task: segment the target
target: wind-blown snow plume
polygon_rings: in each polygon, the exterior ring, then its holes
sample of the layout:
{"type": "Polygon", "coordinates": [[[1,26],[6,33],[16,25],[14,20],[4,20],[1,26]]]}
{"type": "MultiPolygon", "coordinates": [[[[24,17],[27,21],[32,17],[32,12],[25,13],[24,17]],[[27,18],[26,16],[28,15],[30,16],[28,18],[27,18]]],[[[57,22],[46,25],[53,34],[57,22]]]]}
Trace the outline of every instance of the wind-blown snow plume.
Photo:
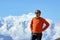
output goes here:
{"type": "MultiPolygon", "coordinates": [[[[35,16],[33,13],[28,13],[30,14],[26,14],[19,16],[10,16],[2,18],[0,18],[0,40],[6,40],[4,38],[7,36],[11,36],[8,38],[12,38],[9,40],[30,40],[31,38],[30,24],[31,19],[35,16]],[[1,37],[2,34],[4,37],[1,37]]],[[[50,24],[50,26],[47,30],[43,32],[43,35],[42,40],[54,40],[55,38],[55,36],[57,36],[57,38],[60,32],[58,31],[60,31],[59,27],[55,26],[55,25],[50,19],[46,19],[50,24]],[[57,31],[55,30],[58,29],[57,31]],[[57,28],[56,29],[56,27],[57,27],[57,28]]]]}

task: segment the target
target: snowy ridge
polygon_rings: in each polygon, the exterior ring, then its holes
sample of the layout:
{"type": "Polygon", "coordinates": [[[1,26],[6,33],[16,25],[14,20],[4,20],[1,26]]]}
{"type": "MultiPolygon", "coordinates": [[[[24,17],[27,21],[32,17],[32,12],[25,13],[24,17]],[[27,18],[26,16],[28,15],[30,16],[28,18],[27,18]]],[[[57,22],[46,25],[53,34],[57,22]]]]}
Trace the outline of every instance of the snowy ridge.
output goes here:
{"type": "MultiPolygon", "coordinates": [[[[8,40],[30,40],[31,39],[30,22],[32,17],[33,18],[35,16],[33,13],[25,14],[20,16],[8,16],[8,17],[0,18],[0,35],[9,36],[12,38],[8,40]]],[[[59,26],[57,27],[57,26],[55,26],[55,24],[53,23],[53,21],[49,19],[46,19],[50,23],[50,27],[46,31],[43,32],[43,37],[42,37],[42,40],[54,40],[56,38],[55,36],[57,36],[57,39],[59,37],[58,35],[59,35],[59,33],[56,33],[60,31],[59,27],[60,28],[59,26]],[[58,30],[56,32],[56,27],[57,27],[58,30]],[[59,30],[59,31],[58,31],[59,30]]],[[[0,40],[4,40],[4,37],[2,37],[0,36],[0,40]]]]}

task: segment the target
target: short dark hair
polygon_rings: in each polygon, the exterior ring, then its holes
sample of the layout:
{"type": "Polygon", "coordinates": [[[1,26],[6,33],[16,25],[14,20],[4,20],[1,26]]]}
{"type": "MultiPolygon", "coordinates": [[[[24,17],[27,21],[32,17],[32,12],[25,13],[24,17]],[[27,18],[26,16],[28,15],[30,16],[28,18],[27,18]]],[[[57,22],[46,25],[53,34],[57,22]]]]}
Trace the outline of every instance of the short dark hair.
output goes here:
{"type": "Polygon", "coordinates": [[[41,15],[41,11],[40,10],[36,10],[37,13],[38,11],[41,15]]]}

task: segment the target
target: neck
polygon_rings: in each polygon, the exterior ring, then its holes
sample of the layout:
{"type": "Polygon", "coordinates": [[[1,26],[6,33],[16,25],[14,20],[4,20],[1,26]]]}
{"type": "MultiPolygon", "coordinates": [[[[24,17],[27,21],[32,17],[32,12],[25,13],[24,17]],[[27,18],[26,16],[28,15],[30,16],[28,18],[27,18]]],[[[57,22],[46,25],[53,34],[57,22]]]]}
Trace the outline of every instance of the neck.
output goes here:
{"type": "Polygon", "coordinates": [[[39,18],[41,17],[37,17],[35,18],[39,18]]]}

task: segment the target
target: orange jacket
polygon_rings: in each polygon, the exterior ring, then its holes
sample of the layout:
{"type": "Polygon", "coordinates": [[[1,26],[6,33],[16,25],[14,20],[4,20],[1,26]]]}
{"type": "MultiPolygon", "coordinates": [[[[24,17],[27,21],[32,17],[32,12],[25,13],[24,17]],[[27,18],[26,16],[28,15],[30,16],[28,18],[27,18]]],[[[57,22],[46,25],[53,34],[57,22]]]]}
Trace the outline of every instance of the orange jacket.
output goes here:
{"type": "Polygon", "coordinates": [[[49,27],[49,23],[44,19],[40,17],[38,18],[33,17],[35,18],[32,18],[30,26],[30,28],[33,33],[43,33],[41,32],[45,30],[49,27]],[[45,22],[46,26],[44,28],[43,25],[45,22]]]}

